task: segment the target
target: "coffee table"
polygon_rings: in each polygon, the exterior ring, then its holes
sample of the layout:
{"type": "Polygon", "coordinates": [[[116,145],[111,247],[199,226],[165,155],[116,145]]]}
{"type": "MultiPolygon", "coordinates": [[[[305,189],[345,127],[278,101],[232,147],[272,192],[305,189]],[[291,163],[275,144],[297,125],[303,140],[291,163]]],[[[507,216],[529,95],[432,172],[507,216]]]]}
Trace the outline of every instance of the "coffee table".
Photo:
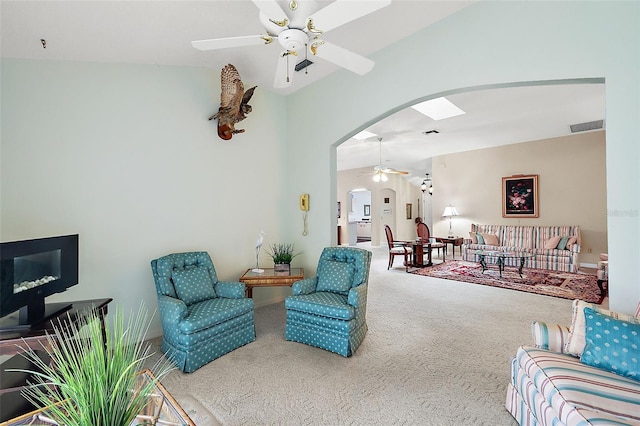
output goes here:
{"type": "Polygon", "coordinates": [[[244,283],[246,288],[247,297],[252,298],[253,294],[253,287],[260,287],[283,286],[290,286],[295,282],[304,279],[304,268],[291,268],[289,273],[276,272],[273,268],[264,268],[262,273],[255,272],[250,268],[240,277],[239,281],[244,283]]]}
{"type": "Polygon", "coordinates": [[[475,253],[479,260],[483,274],[488,269],[486,262],[487,258],[496,260],[495,262],[498,266],[500,278],[505,266],[505,259],[520,259],[518,270],[519,275],[522,279],[522,271],[526,259],[533,257],[533,253],[523,252],[507,252],[488,250],[477,250],[475,253]]]}

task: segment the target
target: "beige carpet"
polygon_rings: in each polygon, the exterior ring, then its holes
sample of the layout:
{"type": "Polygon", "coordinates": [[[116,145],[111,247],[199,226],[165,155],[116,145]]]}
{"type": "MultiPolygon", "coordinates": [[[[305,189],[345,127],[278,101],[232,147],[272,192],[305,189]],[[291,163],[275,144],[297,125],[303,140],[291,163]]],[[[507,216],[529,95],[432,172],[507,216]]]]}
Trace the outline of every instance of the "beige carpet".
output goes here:
{"type": "MultiPolygon", "coordinates": [[[[514,421],[504,408],[506,386],[509,380],[509,363],[519,344],[531,344],[530,323],[535,320],[570,324],[570,300],[415,275],[405,273],[398,260],[393,270],[387,271],[387,249],[373,248],[374,253],[370,282],[367,317],[369,331],[355,355],[348,359],[307,345],[284,341],[285,317],[284,303],[280,303],[257,309],[255,317],[257,340],[226,355],[190,374],[174,371],[162,382],[199,425],[280,425],[514,425],[514,421]]],[[[370,248],[369,242],[358,246],[370,248]]]]}

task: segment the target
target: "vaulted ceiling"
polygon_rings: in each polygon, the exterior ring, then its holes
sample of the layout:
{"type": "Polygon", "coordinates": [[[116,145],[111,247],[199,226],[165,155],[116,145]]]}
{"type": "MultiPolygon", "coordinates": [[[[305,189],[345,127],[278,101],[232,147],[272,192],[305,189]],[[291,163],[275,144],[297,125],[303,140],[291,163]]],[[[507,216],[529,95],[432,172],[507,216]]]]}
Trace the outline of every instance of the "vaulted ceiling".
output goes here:
{"type": "MultiPolygon", "coordinates": [[[[257,6],[250,0],[212,1],[22,1],[2,0],[0,5],[0,51],[3,58],[12,58],[207,67],[217,71],[230,62],[237,67],[245,83],[286,96],[335,72],[350,72],[318,58],[308,69],[293,74],[291,87],[275,90],[273,83],[280,46],[276,43],[202,52],[191,47],[192,40],[264,34],[257,6]]],[[[479,90],[453,94],[446,97],[467,113],[461,116],[435,121],[409,108],[398,111],[367,129],[382,138],[382,165],[409,171],[409,178],[419,184],[428,166],[428,158],[446,153],[568,135],[569,125],[604,118],[604,84],[519,87],[479,90]],[[440,133],[423,134],[432,129],[440,133]]],[[[366,57],[470,5],[474,1],[428,1],[394,0],[389,6],[326,32],[323,39],[366,57]]],[[[380,161],[378,139],[366,141],[349,140],[338,148],[338,170],[378,165],[380,161]]],[[[297,0],[308,10],[318,10],[333,2],[297,0]]],[[[290,1],[277,0],[285,9],[290,1]]],[[[427,97],[432,94],[417,94],[427,97]]]]}

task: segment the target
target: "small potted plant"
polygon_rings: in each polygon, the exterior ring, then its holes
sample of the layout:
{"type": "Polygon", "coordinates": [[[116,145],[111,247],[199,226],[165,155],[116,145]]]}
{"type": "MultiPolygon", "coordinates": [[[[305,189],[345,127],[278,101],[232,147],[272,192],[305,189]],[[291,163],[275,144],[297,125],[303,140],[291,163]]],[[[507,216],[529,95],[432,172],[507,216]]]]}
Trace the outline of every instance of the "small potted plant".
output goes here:
{"type": "Polygon", "coordinates": [[[279,272],[290,273],[290,266],[292,259],[301,253],[294,253],[294,244],[277,243],[271,244],[271,250],[266,252],[271,256],[274,263],[274,268],[275,272],[279,272]]]}

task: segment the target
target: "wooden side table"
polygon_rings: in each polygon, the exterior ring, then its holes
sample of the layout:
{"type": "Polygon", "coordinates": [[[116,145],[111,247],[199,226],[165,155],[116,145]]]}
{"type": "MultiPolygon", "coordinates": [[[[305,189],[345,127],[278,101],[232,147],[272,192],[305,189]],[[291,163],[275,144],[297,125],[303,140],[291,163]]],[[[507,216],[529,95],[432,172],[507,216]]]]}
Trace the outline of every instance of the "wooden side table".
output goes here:
{"type": "Polygon", "coordinates": [[[253,296],[253,287],[291,286],[295,282],[304,279],[304,268],[291,268],[290,273],[286,274],[278,272],[275,272],[274,268],[264,268],[264,272],[261,273],[255,272],[251,269],[249,269],[240,277],[239,281],[245,283],[247,297],[252,298],[253,296]]]}
{"type": "Polygon", "coordinates": [[[445,244],[444,255],[442,256],[446,257],[447,249],[447,245],[450,244],[452,245],[452,257],[455,261],[455,246],[460,247],[460,255],[462,258],[462,246],[464,241],[463,237],[435,237],[436,241],[440,242],[445,244]]]}

